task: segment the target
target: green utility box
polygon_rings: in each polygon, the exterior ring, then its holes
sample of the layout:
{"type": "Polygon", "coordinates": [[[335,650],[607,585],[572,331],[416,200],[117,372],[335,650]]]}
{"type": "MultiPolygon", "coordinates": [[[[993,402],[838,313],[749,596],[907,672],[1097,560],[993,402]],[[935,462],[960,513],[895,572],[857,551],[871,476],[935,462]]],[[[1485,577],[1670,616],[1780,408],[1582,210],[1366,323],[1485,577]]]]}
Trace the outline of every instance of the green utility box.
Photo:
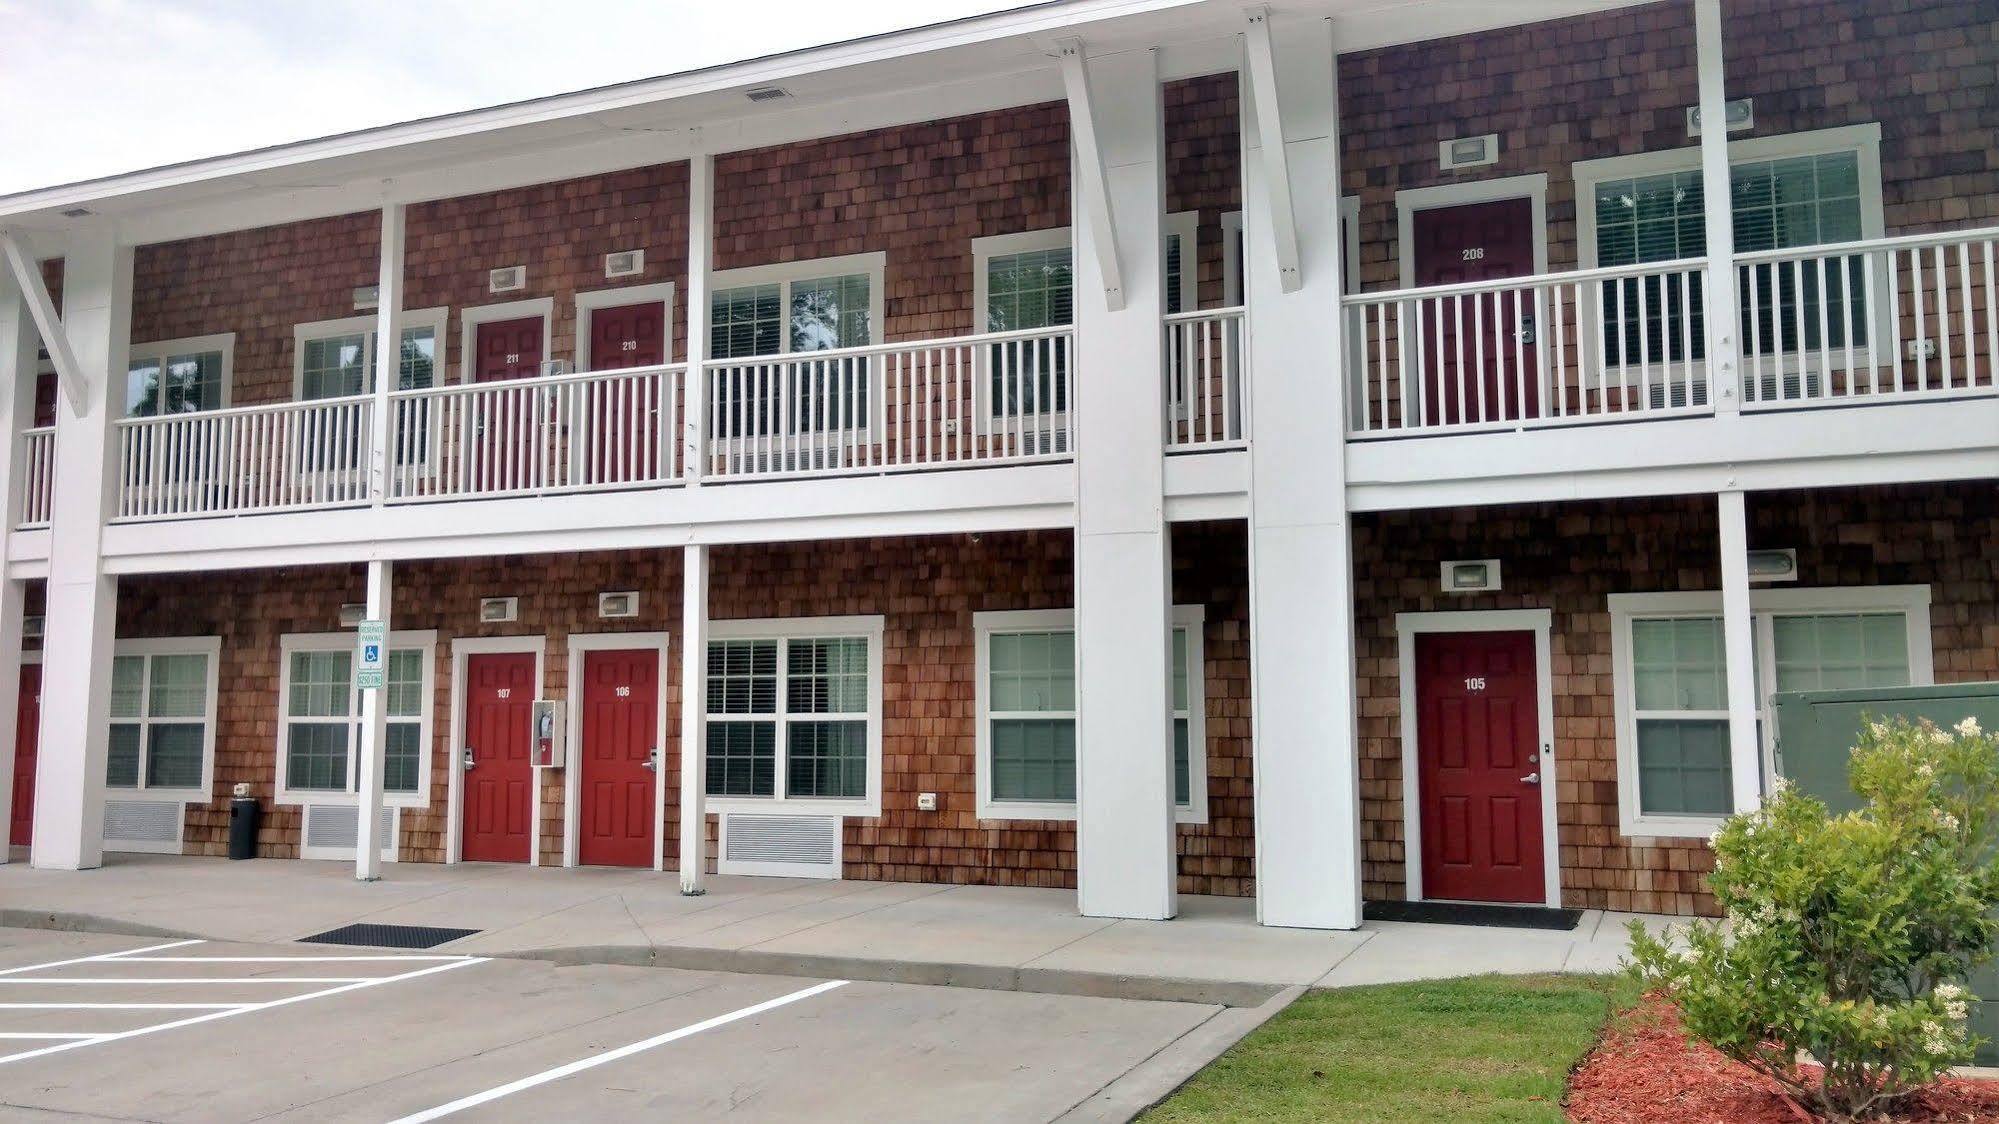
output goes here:
{"type": "MultiPolygon", "coordinates": [[[[1848,785],[1847,765],[1864,720],[1899,716],[1928,720],[1948,730],[1970,716],[1988,731],[1999,730],[1999,681],[1941,686],[1812,691],[1776,695],[1778,772],[1838,813],[1858,808],[1861,802],[1848,785]]],[[[1976,1058],[1980,1065],[1999,1065],[1999,960],[1977,970],[1967,984],[1979,1001],[1972,1005],[1972,1033],[1987,1040],[1976,1058]]]]}

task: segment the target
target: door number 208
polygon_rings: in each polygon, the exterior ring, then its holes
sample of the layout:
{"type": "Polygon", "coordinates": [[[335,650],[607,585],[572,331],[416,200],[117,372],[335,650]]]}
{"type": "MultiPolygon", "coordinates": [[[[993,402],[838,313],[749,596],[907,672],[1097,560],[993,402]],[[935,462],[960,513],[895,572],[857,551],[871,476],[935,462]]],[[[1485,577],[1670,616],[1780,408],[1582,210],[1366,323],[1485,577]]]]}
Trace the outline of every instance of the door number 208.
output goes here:
{"type": "Polygon", "coordinates": [[[1465,688],[1469,691],[1482,691],[1486,689],[1486,678],[1482,676],[1466,677],[1464,681],[1465,688]]]}
{"type": "Polygon", "coordinates": [[[1482,260],[1485,256],[1486,252],[1483,247],[1472,247],[1462,249],[1462,256],[1461,260],[1468,261],[1473,261],[1482,260]]]}

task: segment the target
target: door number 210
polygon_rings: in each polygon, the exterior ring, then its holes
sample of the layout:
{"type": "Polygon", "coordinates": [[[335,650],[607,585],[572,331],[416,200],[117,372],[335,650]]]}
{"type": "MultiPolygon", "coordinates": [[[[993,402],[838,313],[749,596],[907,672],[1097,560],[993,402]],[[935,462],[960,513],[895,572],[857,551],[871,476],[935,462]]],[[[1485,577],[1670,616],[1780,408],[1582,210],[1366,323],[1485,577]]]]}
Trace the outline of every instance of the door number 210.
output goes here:
{"type": "Polygon", "coordinates": [[[1483,675],[1464,678],[1465,688],[1469,691],[1482,691],[1486,689],[1486,679],[1483,675]]]}

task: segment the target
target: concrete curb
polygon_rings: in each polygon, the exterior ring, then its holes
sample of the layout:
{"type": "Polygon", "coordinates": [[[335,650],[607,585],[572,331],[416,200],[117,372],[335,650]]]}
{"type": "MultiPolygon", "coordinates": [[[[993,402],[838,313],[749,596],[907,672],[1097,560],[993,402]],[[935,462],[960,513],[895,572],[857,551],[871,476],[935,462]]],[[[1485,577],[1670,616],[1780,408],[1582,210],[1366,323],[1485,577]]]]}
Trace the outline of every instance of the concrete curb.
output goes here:
{"type": "MultiPolygon", "coordinates": [[[[1284,987],[1278,984],[1147,976],[1042,968],[763,952],[754,950],[674,946],[647,947],[610,945],[499,951],[465,950],[465,955],[544,961],[564,966],[609,965],[955,987],[1104,998],[1210,1004],[1233,1008],[1258,1008],[1284,987]]],[[[166,938],[237,940],[128,922],[82,913],[0,909],[0,927],[166,938]]],[[[449,944],[429,951],[456,952],[449,944]]]]}
{"type": "Polygon", "coordinates": [[[1118,974],[1058,969],[765,952],[755,950],[668,946],[647,949],[630,946],[585,946],[484,953],[480,955],[541,960],[567,965],[606,964],[667,967],[692,970],[955,987],[1103,998],[1209,1004],[1233,1008],[1258,1008],[1284,988],[1277,984],[1118,974]]]}
{"type": "Polygon", "coordinates": [[[1096,1124],[1128,1121],[1168,1098],[1223,1053],[1282,1011],[1309,989],[1304,984],[1283,989],[1258,1006],[1226,1008],[1121,1075],[1096,1093],[1055,1119],[1055,1124],[1096,1124]]]}

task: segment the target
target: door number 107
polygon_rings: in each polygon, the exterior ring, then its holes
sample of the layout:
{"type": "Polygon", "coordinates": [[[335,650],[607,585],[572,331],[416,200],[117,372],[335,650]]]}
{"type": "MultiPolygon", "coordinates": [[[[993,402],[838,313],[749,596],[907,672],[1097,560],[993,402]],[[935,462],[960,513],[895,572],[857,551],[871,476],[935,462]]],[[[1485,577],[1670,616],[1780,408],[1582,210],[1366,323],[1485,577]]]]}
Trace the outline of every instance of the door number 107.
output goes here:
{"type": "Polygon", "coordinates": [[[1464,684],[1467,691],[1481,691],[1485,690],[1487,685],[1486,678],[1482,676],[1465,677],[1464,684]]]}

